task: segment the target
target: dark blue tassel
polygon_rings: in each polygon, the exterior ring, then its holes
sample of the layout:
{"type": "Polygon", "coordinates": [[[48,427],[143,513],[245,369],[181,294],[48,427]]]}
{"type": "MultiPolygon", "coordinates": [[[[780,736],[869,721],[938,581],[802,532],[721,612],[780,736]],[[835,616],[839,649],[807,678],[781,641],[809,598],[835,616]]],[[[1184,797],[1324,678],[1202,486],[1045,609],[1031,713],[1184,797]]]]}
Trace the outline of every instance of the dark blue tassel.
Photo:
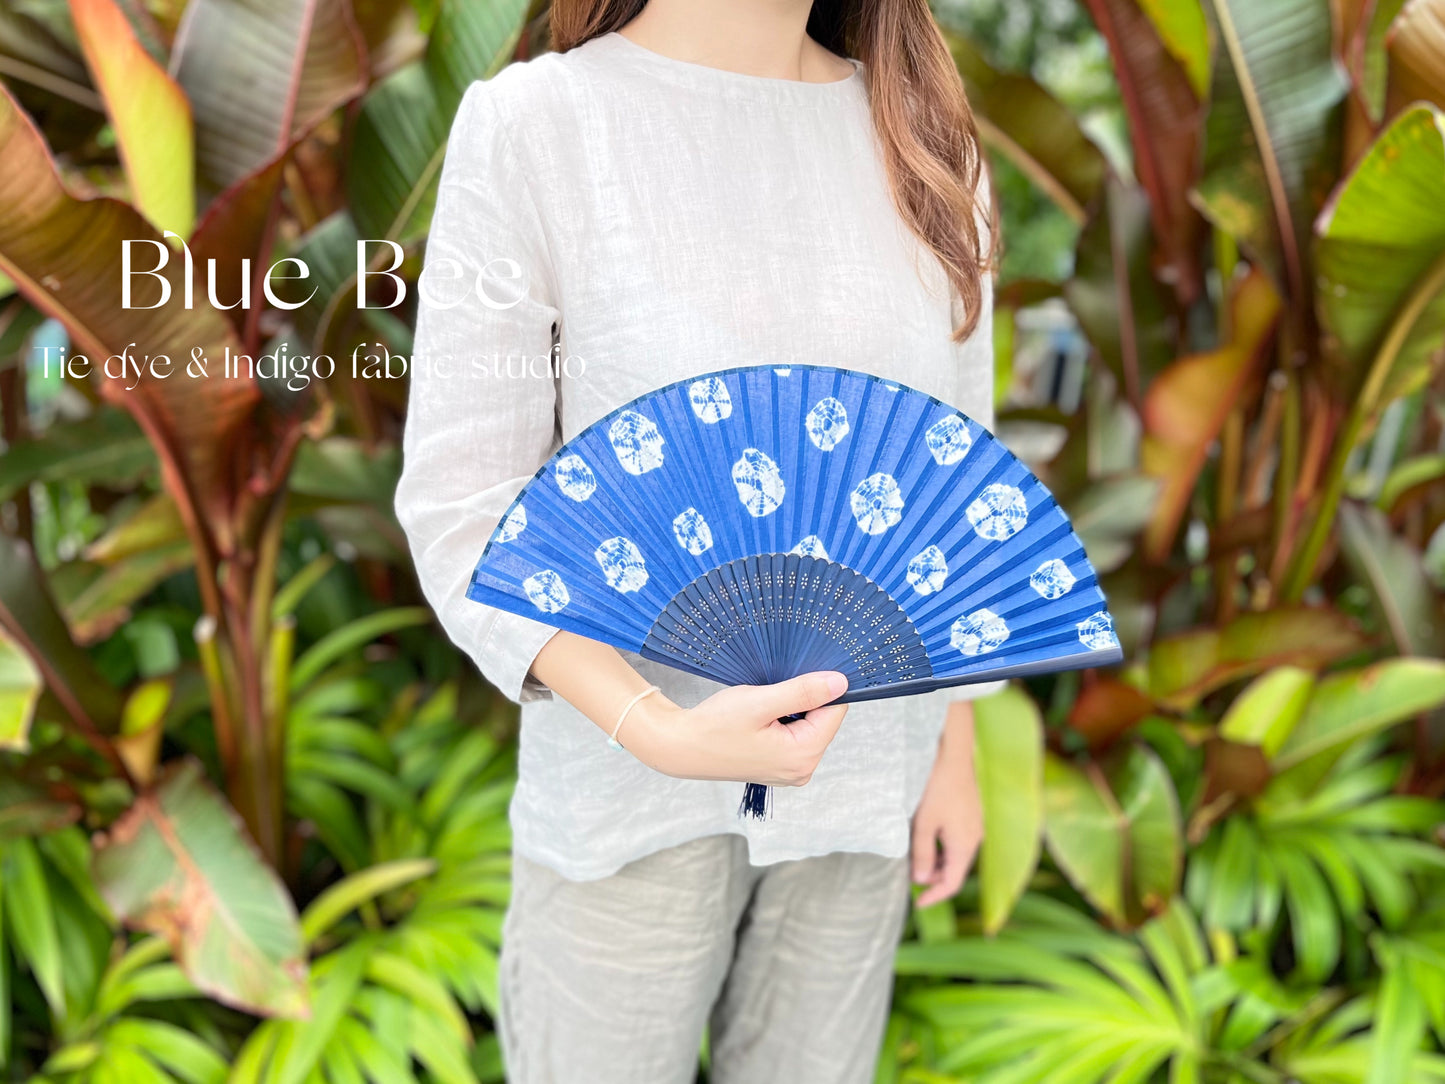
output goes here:
{"type": "MultiPolygon", "coordinates": [[[[738,817],[750,816],[758,820],[765,819],[771,815],[772,810],[771,787],[755,783],[747,783],[738,811],[738,817]]],[[[795,713],[779,719],[784,724],[800,720],[805,716],[801,713],[795,713]]]]}
{"type": "Polygon", "coordinates": [[[755,819],[762,820],[769,816],[771,812],[771,788],[765,785],[753,783],[748,783],[745,787],[744,795],[739,807],[738,817],[749,815],[755,819]]]}

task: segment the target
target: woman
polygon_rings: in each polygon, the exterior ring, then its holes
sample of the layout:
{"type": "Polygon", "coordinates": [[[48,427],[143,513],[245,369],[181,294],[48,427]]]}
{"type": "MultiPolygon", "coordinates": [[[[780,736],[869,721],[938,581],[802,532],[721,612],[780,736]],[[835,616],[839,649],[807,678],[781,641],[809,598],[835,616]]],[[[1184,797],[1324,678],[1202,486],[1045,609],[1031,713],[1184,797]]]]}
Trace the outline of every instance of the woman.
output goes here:
{"type": "Polygon", "coordinates": [[[827,708],[846,686],[840,673],[809,674],[774,686],[725,688],[465,599],[468,577],[500,514],[557,445],[643,391],[735,364],[826,363],[862,370],[923,389],[991,426],[989,208],[975,130],[956,72],[924,1],[919,0],[727,0],[553,0],[554,51],[469,87],[452,129],[427,250],[397,511],[409,537],[423,587],[448,633],[502,692],[523,705],[518,784],[512,804],[515,886],[502,937],[499,1031],[513,1082],[665,1084],[691,1080],[705,1031],[714,1083],[870,1081],[889,1007],[892,954],[907,910],[909,859],[925,905],[957,891],[980,838],[968,699],[989,687],[827,708]],[[777,786],[769,819],[738,817],[739,781],[777,786]]]}

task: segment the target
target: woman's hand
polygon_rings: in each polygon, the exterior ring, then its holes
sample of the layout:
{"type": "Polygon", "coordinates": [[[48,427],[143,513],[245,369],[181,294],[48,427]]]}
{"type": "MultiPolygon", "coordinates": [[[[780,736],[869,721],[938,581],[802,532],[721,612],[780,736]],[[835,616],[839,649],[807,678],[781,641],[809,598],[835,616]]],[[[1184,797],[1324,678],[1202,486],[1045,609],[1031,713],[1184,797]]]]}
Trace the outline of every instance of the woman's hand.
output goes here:
{"type": "MultiPolygon", "coordinates": [[[[738,686],[720,691],[692,709],[682,709],[658,692],[645,697],[631,708],[618,735],[619,742],[639,760],[658,771],[675,777],[746,782],[780,786],[801,786],[808,781],[846,713],[846,705],[825,706],[847,691],[847,677],[835,671],[819,671],[767,686],[738,686]],[[806,718],[786,724],[777,721],[783,716],[807,712],[806,718]]],[[[559,631],[540,649],[531,666],[532,675],[591,719],[604,736],[610,734],[624,705],[648,686],[646,680],[612,647],[566,631],[559,631]]]]}
{"type": "Polygon", "coordinates": [[[774,786],[801,786],[807,783],[847,712],[847,705],[825,706],[847,690],[847,677],[835,671],[818,671],[766,686],[738,686],[722,690],[690,709],[682,709],[657,693],[644,699],[629,714],[618,740],[638,759],[661,773],[683,778],[748,782],[774,786]],[[803,719],[784,724],[778,720],[786,715],[807,712],[803,719]]]}
{"type": "Polygon", "coordinates": [[[982,810],[973,763],[973,715],[971,703],[965,701],[952,703],[940,742],[939,751],[912,825],[912,862],[914,883],[927,886],[915,902],[920,909],[951,897],[959,891],[974,860],[983,836],[982,810]]]}

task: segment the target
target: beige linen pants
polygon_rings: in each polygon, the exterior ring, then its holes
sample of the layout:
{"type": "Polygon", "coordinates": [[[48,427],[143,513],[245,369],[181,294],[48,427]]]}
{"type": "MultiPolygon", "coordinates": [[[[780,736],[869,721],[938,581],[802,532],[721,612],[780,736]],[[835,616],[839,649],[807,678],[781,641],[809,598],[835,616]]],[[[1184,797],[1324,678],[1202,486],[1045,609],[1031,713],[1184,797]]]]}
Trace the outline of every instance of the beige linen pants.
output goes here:
{"type": "Polygon", "coordinates": [[[710,1028],[711,1084],[868,1084],[872,1079],[889,1008],[893,959],[909,901],[907,860],[862,853],[837,853],[760,867],[750,866],[743,837],[726,834],[703,837],[638,859],[600,881],[574,882],[522,857],[514,858],[513,893],[502,931],[499,1032],[509,1084],[691,1084],[705,1027],[710,1028]]]}

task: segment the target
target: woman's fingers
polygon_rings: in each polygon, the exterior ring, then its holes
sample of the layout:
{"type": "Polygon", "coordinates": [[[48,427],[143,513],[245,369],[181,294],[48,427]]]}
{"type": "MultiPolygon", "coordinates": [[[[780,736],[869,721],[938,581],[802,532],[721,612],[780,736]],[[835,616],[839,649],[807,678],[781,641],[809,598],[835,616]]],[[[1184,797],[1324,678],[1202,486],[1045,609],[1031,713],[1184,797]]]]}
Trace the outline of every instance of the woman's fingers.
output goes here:
{"type": "Polygon", "coordinates": [[[970,844],[964,831],[952,830],[945,824],[926,827],[922,840],[916,824],[913,846],[914,879],[916,883],[929,885],[916,901],[916,906],[922,908],[950,898],[957,894],[962,886],[973,859],[976,843],[970,844]]]}
{"type": "Polygon", "coordinates": [[[808,782],[845,716],[848,706],[832,703],[847,690],[847,676],[835,671],[818,671],[766,686],[736,686],[720,691],[688,711],[692,725],[674,729],[671,738],[686,733],[689,750],[670,774],[691,778],[736,778],[769,785],[800,786],[808,782]],[[803,718],[784,724],[778,719],[799,714],[803,718]]]}
{"type": "Polygon", "coordinates": [[[939,826],[936,821],[917,814],[912,825],[911,854],[912,878],[915,884],[930,885],[936,882],[939,870],[938,844],[939,826]]]}
{"type": "Polygon", "coordinates": [[[848,685],[846,675],[836,671],[818,671],[803,674],[776,684],[757,687],[754,694],[759,711],[770,720],[783,718],[795,714],[802,714],[831,703],[846,692],[848,685]]]}

